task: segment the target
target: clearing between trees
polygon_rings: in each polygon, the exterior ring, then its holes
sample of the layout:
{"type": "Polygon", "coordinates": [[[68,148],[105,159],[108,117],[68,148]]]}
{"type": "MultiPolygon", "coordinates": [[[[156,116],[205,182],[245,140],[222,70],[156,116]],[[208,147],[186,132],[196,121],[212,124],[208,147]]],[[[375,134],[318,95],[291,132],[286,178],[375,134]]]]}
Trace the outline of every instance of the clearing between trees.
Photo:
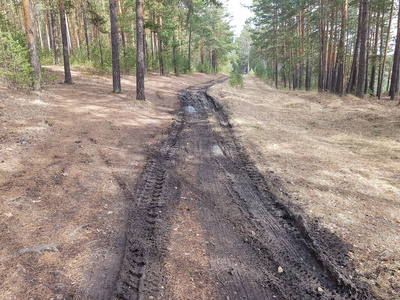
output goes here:
{"type": "MultiPolygon", "coordinates": [[[[73,74],[76,81],[73,85],[51,84],[40,94],[30,96],[3,88],[1,92],[1,163],[0,244],[0,299],[316,299],[348,299],[395,298],[399,296],[399,190],[399,109],[390,102],[379,102],[301,92],[277,91],[252,76],[244,76],[244,89],[233,89],[227,82],[215,84],[206,95],[206,87],[225,79],[225,76],[198,74],[173,78],[150,75],[146,78],[147,102],[134,102],[134,77],[125,76],[123,84],[130,87],[118,96],[108,91],[108,78],[88,75],[74,68],[73,74]]],[[[61,68],[52,68],[52,72],[61,78],[61,68]]]]}

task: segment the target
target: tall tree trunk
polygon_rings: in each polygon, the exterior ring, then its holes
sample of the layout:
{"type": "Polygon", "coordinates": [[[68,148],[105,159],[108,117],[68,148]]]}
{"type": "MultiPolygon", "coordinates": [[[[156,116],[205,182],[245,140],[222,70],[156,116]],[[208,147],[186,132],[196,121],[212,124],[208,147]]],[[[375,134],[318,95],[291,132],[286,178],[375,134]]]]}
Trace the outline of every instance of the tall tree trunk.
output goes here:
{"type": "Polygon", "coordinates": [[[368,20],[368,0],[362,0],[362,17],[361,21],[360,40],[360,54],[358,74],[356,96],[360,98],[364,97],[365,76],[366,68],[366,58],[367,42],[368,20]]]}
{"type": "Polygon", "coordinates": [[[370,21],[372,17],[372,14],[370,10],[368,16],[367,32],[366,59],[365,73],[364,80],[364,94],[368,92],[368,88],[369,70],[370,54],[371,40],[372,40],[370,27],[371,25],[370,21]]]}
{"type": "Polygon", "coordinates": [[[342,95],[344,94],[344,89],[345,67],[345,43],[347,23],[348,7],[348,0],[343,0],[342,12],[342,16],[341,33],[339,44],[337,58],[337,65],[336,86],[335,90],[337,94],[342,95]]]}
{"type": "MultiPolygon", "coordinates": [[[[126,54],[125,52],[126,44],[125,32],[124,32],[122,24],[121,24],[120,28],[121,40],[122,46],[124,49],[124,57],[126,54]]],[[[119,10],[120,15],[124,16],[125,15],[124,2],[123,0],[118,0],[119,10]]]]}
{"type": "Polygon", "coordinates": [[[373,94],[375,90],[376,66],[378,51],[379,32],[380,22],[380,11],[378,11],[376,19],[376,20],[375,41],[374,46],[372,62],[371,75],[369,85],[369,89],[373,94]]]}
{"type": "MultiPolygon", "coordinates": [[[[176,41],[176,31],[174,28],[173,33],[173,60],[174,72],[175,76],[176,76],[180,75],[178,73],[177,61],[177,57],[176,48],[177,48],[176,41]]],[[[172,19],[173,24],[175,24],[175,18],[172,19]]]]}
{"type": "Polygon", "coordinates": [[[277,33],[278,27],[278,20],[277,16],[278,12],[278,5],[276,2],[275,13],[275,18],[276,22],[275,23],[275,30],[274,28],[275,34],[275,88],[279,89],[278,88],[278,59],[279,54],[278,35],[278,31],[277,33]]]}
{"type": "Polygon", "coordinates": [[[145,65],[145,57],[143,49],[144,47],[144,31],[143,8],[143,0],[136,0],[136,40],[137,44],[136,46],[137,50],[136,73],[136,100],[145,100],[145,87],[144,83],[145,65]]]}
{"type": "Polygon", "coordinates": [[[384,51],[384,36],[385,22],[382,21],[385,19],[385,15],[383,10],[382,15],[382,17],[380,33],[380,38],[379,55],[380,59],[378,71],[377,91],[376,94],[378,96],[378,100],[379,98],[378,94],[380,89],[381,77],[383,75],[382,70],[382,59],[384,51]]]}
{"type": "Polygon", "coordinates": [[[44,11],[44,20],[45,20],[44,24],[46,36],[47,44],[47,49],[50,50],[52,49],[52,45],[51,30],[51,25],[49,21],[48,14],[48,10],[44,11]]]}
{"type": "Polygon", "coordinates": [[[383,63],[382,64],[382,68],[380,76],[380,80],[378,83],[378,89],[377,94],[379,100],[381,97],[382,89],[383,85],[384,73],[386,66],[387,55],[390,37],[390,35],[392,20],[394,8],[394,0],[392,0],[391,9],[389,18],[389,22],[385,47],[383,63]]]}
{"type": "Polygon", "coordinates": [[[35,32],[35,25],[33,17],[32,9],[32,5],[30,0],[21,0],[23,14],[25,30],[26,31],[29,53],[30,64],[33,69],[33,81],[32,83],[33,89],[37,91],[41,89],[41,82],[42,80],[41,69],[38,52],[36,41],[35,32]]]}
{"type": "MultiPolygon", "coordinates": [[[[398,95],[399,90],[400,68],[400,9],[399,7],[398,20],[397,33],[395,50],[393,60],[392,72],[390,89],[389,93],[391,101],[392,100],[396,99],[398,95]]],[[[399,4],[400,4],[400,0],[399,0],[399,4]]]]}
{"type": "Polygon", "coordinates": [[[67,49],[69,54],[72,49],[73,45],[72,46],[72,41],[70,32],[70,28],[67,14],[66,13],[64,14],[65,18],[66,30],[67,40],[67,44],[68,48],[67,49]]]}
{"type": "Polygon", "coordinates": [[[188,71],[191,72],[191,51],[192,35],[192,27],[190,21],[189,24],[189,33],[188,50],[188,71]]]}
{"type": "Polygon", "coordinates": [[[67,28],[65,14],[65,7],[64,0],[59,0],[60,19],[62,38],[63,51],[64,65],[64,72],[65,78],[64,82],[69,84],[72,83],[71,73],[70,69],[69,56],[68,47],[67,28]]]}
{"type": "MultiPolygon", "coordinates": [[[[163,48],[163,42],[161,38],[161,37],[160,33],[158,36],[159,40],[158,39],[159,47],[159,65],[160,75],[165,75],[164,57],[163,48]]],[[[158,15],[159,23],[159,28],[161,31],[163,27],[162,18],[161,5],[161,1],[158,2],[159,16],[158,15]]]]}
{"type": "Polygon", "coordinates": [[[81,7],[82,5],[82,14],[84,26],[84,31],[86,43],[87,52],[87,56],[90,61],[91,56],[90,49],[90,41],[88,31],[88,27],[86,13],[86,4],[85,0],[82,0],[81,7]]]}
{"type": "Polygon", "coordinates": [[[201,37],[200,52],[201,64],[202,68],[201,66],[201,70],[202,74],[204,72],[203,68],[204,62],[204,40],[203,36],[201,37]]]}
{"type": "Polygon", "coordinates": [[[53,40],[53,44],[55,59],[55,63],[56,65],[60,65],[61,63],[61,56],[59,42],[59,32],[58,23],[56,17],[54,5],[53,3],[50,12],[52,28],[53,40]]]}
{"type": "Polygon", "coordinates": [[[307,50],[306,48],[307,54],[306,68],[306,72],[305,87],[306,91],[309,91],[311,88],[311,68],[310,57],[312,52],[310,40],[311,30],[310,26],[308,24],[307,29],[307,50]]]}
{"type": "Polygon", "coordinates": [[[362,4],[363,0],[360,0],[359,9],[358,25],[358,29],[355,43],[354,48],[353,58],[352,65],[350,73],[349,81],[347,87],[346,92],[349,93],[354,91],[357,81],[357,64],[359,51],[361,27],[362,25],[362,4]]]}
{"type": "Polygon", "coordinates": [[[110,10],[111,35],[112,51],[112,62],[113,84],[113,93],[121,93],[120,67],[119,58],[119,47],[118,28],[117,9],[116,4],[117,6],[116,0],[109,0],[110,10]]]}
{"type": "Polygon", "coordinates": [[[34,15],[36,15],[36,21],[37,25],[36,30],[37,28],[37,33],[39,34],[39,38],[41,47],[41,49],[44,49],[44,43],[42,33],[40,19],[40,13],[36,8],[36,6],[34,2],[31,2],[31,4],[32,8],[35,13],[34,15]]]}
{"type": "Polygon", "coordinates": [[[325,66],[326,68],[325,53],[325,15],[323,5],[323,1],[320,0],[320,22],[319,26],[320,40],[319,64],[318,86],[318,90],[319,92],[323,92],[324,91],[325,83],[325,66]]]}

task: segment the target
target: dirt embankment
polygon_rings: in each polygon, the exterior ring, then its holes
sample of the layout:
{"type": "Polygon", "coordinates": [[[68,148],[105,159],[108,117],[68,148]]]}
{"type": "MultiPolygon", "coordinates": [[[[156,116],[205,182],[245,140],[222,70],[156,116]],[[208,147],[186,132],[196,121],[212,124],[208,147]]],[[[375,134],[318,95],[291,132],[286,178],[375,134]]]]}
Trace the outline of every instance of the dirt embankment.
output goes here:
{"type": "Polygon", "coordinates": [[[61,84],[61,68],[53,68],[49,72],[59,78],[53,83],[49,83],[39,95],[28,95],[0,87],[0,299],[88,299],[90,294],[104,290],[114,289],[115,274],[118,270],[123,249],[127,199],[132,196],[135,183],[145,164],[148,151],[159,141],[163,139],[174,118],[174,113],[179,106],[177,95],[178,91],[193,85],[201,84],[218,77],[198,74],[176,78],[149,75],[146,80],[147,102],[134,101],[134,77],[125,76],[122,82],[124,93],[119,95],[111,93],[110,78],[91,76],[75,70],[73,74],[74,85],[61,84]]]}
{"type": "Polygon", "coordinates": [[[290,205],[297,205],[311,219],[317,219],[322,226],[327,228],[352,247],[350,255],[363,279],[373,287],[378,295],[386,299],[400,298],[400,185],[399,181],[400,167],[400,110],[396,103],[366,99],[362,100],[350,96],[341,98],[333,95],[302,92],[279,91],[272,88],[253,77],[245,76],[243,89],[231,88],[227,82],[211,88],[210,92],[228,111],[236,134],[263,175],[270,179],[270,188],[290,205]]]}

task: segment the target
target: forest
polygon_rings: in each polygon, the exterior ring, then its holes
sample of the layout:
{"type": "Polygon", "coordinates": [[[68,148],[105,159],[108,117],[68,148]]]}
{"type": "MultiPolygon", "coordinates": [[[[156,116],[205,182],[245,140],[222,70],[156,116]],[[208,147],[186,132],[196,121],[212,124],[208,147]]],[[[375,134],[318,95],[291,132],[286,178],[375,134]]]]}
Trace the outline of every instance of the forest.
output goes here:
{"type": "Polygon", "coordinates": [[[252,67],[258,76],[273,80],[276,87],[280,85],[293,89],[316,89],[320,92],[329,92],[341,95],[352,93],[361,98],[365,95],[376,96],[380,99],[383,93],[389,92],[391,99],[397,98],[399,77],[400,34],[397,15],[399,3],[390,0],[338,1],[332,0],[306,1],[271,1],[255,0],[252,7],[255,15],[252,27],[241,33],[242,46],[250,42],[252,46],[245,51],[241,51],[242,71],[252,67]]]}
{"type": "Polygon", "coordinates": [[[0,0],[0,300],[19,299],[249,299],[400,299],[400,142],[399,138],[400,26],[400,1],[386,0],[0,0]],[[235,29],[237,18],[241,10],[243,22],[235,29]],[[240,9],[233,14],[232,3],[240,9]]]}
{"type": "Polygon", "coordinates": [[[47,0],[34,1],[0,0],[0,43],[1,47],[0,62],[2,80],[18,86],[31,86],[37,91],[43,83],[41,65],[64,64],[66,84],[71,82],[70,65],[79,65],[105,72],[112,72],[114,76],[113,91],[121,92],[119,74],[138,71],[143,76],[147,71],[158,71],[162,76],[171,73],[178,75],[197,71],[209,73],[221,71],[226,64],[228,55],[232,48],[232,34],[221,3],[217,1],[187,0],[170,1],[153,0],[145,1],[123,0],[106,1],[102,0],[63,0],[59,1],[47,0]]]}
{"type": "Polygon", "coordinates": [[[286,1],[254,0],[251,9],[255,17],[248,21],[240,36],[234,40],[228,17],[221,2],[214,0],[150,0],[144,1],[122,0],[109,1],[101,0],[68,0],[60,1],[42,0],[1,0],[0,25],[1,41],[0,67],[3,81],[22,86],[29,86],[33,80],[33,87],[39,90],[42,82],[40,65],[65,64],[65,82],[71,82],[69,64],[81,65],[114,74],[113,91],[120,92],[119,74],[137,72],[139,79],[148,71],[158,71],[160,75],[173,74],[186,74],[196,71],[208,73],[223,72],[232,72],[232,82],[241,82],[241,73],[248,73],[252,70],[259,77],[274,81],[274,86],[292,89],[316,90],[342,95],[352,93],[362,98],[366,95],[381,97],[383,93],[389,92],[390,99],[395,99],[399,91],[400,31],[398,20],[399,4],[392,0],[347,1],[341,0],[286,1]]]}

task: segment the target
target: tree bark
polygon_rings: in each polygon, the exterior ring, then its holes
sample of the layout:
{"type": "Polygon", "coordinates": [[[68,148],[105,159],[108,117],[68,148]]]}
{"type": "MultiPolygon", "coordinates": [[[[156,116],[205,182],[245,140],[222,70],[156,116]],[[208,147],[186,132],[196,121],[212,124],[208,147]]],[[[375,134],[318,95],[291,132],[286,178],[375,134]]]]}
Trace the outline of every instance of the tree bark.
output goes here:
{"type": "Polygon", "coordinates": [[[382,68],[380,76],[380,80],[378,83],[378,89],[377,93],[378,99],[381,99],[382,88],[383,84],[384,73],[386,65],[387,55],[390,37],[390,33],[391,29],[392,19],[394,8],[394,0],[392,0],[391,9],[389,18],[389,22],[385,47],[383,63],[382,64],[382,68]]]}
{"type": "Polygon", "coordinates": [[[68,84],[72,83],[72,82],[69,59],[68,43],[67,32],[67,28],[65,14],[65,7],[64,0],[59,0],[60,19],[62,38],[63,49],[64,67],[64,72],[65,78],[64,83],[68,83],[68,84]]]}
{"type": "Polygon", "coordinates": [[[393,60],[392,72],[390,89],[389,93],[391,101],[392,100],[396,99],[398,95],[399,89],[400,66],[400,9],[399,7],[398,20],[397,33],[395,50],[393,60]]]}
{"type": "Polygon", "coordinates": [[[54,6],[53,3],[50,12],[51,21],[52,27],[53,40],[53,44],[55,59],[55,63],[56,65],[60,65],[61,63],[61,57],[59,43],[59,35],[58,23],[56,17],[54,6]]]}
{"type": "Polygon", "coordinates": [[[362,18],[362,1],[364,0],[360,0],[359,10],[358,25],[358,30],[354,48],[353,59],[350,74],[349,81],[346,90],[347,93],[353,92],[357,82],[357,63],[359,51],[360,39],[360,34],[362,18]]]}
{"type": "Polygon", "coordinates": [[[116,4],[116,0],[109,0],[110,10],[111,37],[112,49],[112,62],[113,84],[113,93],[121,93],[120,67],[119,58],[119,47],[118,28],[117,9],[116,4]]]}
{"type": "MultiPolygon", "coordinates": [[[[160,75],[165,75],[164,57],[163,48],[163,42],[161,38],[161,37],[160,33],[158,36],[159,40],[158,39],[159,47],[159,65],[160,75]]],[[[159,16],[159,29],[162,30],[163,26],[162,21],[161,2],[161,1],[158,2],[159,16]]]]}
{"type": "Polygon", "coordinates": [[[37,91],[41,89],[41,84],[42,80],[41,69],[38,52],[36,41],[35,32],[35,27],[32,10],[32,5],[30,0],[21,0],[24,21],[25,31],[26,31],[29,53],[30,64],[33,69],[33,78],[32,85],[33,89],[37,91]]]}
{"type": "Polygon", "coordinates": [[[376,23],[375,38],[374,49],[372,61],[371,75],[369,85],[369,89],[373,94],[375,90],[376,66],[378,51],[379,32],[380,22],[380,11],[379,11],[376,18],[377,18],[376,23]]]}
{"type": "Polygon", "coordinates": [[[366,68],[366,58],[367,42],[368,20],[368,0],[362,0],[362,17],[361,21],[360,40],[360,54],[358,74],[356,96],[360,98],[364,97],[365,76],[366,68]]]}
{"type": "Polygon", "coordinates": [[[343,0],[342,12],[342,16],[341,33],[339,44],[337,58],[337,64],[336,85],[335,90],[337,94],[342,95],[344,94],[344,88],[345,66],[345,43],[347,23],[348,7],[348,0],[343,0]]]}
{"type": "Polygon", "coordinates": [[[136,40],[137,44],[136,46],[137,50],[136,73],[136,100],[145,100],[145,86],[144,81],[145,67],[144,46],[144,32],[143,9],[143,0],[136,0],[136,40]]]}
{"type": "Polygon", "coordinates": [[[320,22],[319,27],[320,41],[319,62],[318,86],[318,91],[320,92],[324,92],[325,82],[325,70],[326,64],[325,55],[326,57],[325,50],[325,22],[324,24],[325,19],[325,15],[323,7],[323,2],[320,0],[320,22]]]}
{"type": "Polygon", "coordinates": [[[189,35],[188,48],[189,46],[188,53],[188,71],[191,72],[191,51],[192,35],[192,30],[191,23],[189,23],[189,35]]]}
{"type": "Polygon", "coordinates": [[[86,13],[86,4],[85,0],[82,0],[81,7],[82,5],[82,14],[84,26],[84,31],[86,43],[87,51],[87,56],[90,61],[91,56],[90,51],[90,41],[88,31],[88,27],[86,13]]]}

